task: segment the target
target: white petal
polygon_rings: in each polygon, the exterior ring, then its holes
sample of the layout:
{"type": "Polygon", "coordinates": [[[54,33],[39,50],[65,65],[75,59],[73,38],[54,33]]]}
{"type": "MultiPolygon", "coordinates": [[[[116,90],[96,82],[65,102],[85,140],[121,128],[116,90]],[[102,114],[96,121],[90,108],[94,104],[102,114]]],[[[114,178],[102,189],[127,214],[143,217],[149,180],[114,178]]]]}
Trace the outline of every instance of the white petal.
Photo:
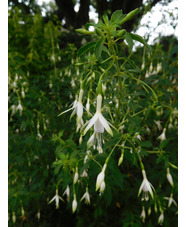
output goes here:
{"type": "Polygon", "coordinates": [[[95,123],[94,126],[94,132],[97,133],[103,133],[104,132],[104,128],[99,119],[100,118],[98,118],[95,123]]]}
{"type": "Polygon", "coordinates": [[[98,118],[98,114],[96,113],[91,119],[88,124],[84,131],[84,136],[88,130],[93,126],[97,119],[98,118]]]}
{"type": "Polygon", "coordinates": [[[56,194],[49,202],[48,204],[50,204],[52,202],[56,199],[56,194]]]}
{"type": "Polygon", "coordinates": [[[145,183],[144,179],[139,189],[138,196],[140,195],[145,183]]]}
{"type": "Polygon", "coordinates": [[[73,111],[71,115],[70,116],[70,120],[77,112],[77,106],[76,106],[73,111]]]}
{"type": "Polygon", "coordinates": [[[58,117],[67,112],[75,108],[77,106],[74,106],[70,108],[65,111],[61,112],[58,116],[58,117]]]}
{"type": "Polygon", "coordinates": [[[83,107],[82,103],[79,102],[77,106],[77,118],[78,116],[77,123],[79,123],[81,121],[83,113],[83,107]]]}
{"type": "Polygon", "coordinates": [[[99,117],[99,119],[101,123],[109,134],[112,136],[113,136],[113,133],[107,121],[100,112],[99,117]]]}

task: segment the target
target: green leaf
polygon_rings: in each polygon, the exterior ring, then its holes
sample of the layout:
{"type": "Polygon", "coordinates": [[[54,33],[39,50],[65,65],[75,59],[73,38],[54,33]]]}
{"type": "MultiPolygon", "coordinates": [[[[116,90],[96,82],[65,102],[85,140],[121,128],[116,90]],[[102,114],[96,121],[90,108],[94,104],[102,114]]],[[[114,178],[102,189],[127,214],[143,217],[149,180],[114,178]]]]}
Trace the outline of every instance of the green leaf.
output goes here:
{"type": "Polygon", "coordinates": [[[151,48],[144,39],[140,36],[136,34],[130,33],[129,33],[132,39],[137,41],[141,43],[149,49],[150,52],[151,50],[151,48]]]}
{"type": "Polygon", "coordinates": [[[102,38],[100,39],[99,39],[95,46],[95,52],[96,58],[100,59],[99,58],[101,57],[102,49],[103,51],[103,46],[105,39],[106,38],[102,38]]]}
{"type": "Polygon", "coordinates": [[[112,23],[110,24],[118,24],[119,25],[124,18],[125,17],[122,13],[122,10],[118,10],[116,11],[112,14],[110,22],[112,23]]]}
{"type": "Polygon", "coordinates": [[[95,41],[91,42],[90,42],[85,45],[78,50],[77,55],[80,56],[84,53],[91,50],[92,49],[93,49],[96,43],[95,41]]]}
{"type": "Polygon", "coordinates": [[[103,20],[107,26],[109,23],[109,19],[107,15],[103,15],[103,20]]]}
{"type": "Polygon", "coordinates": [[[131,52],[134,44],[133,41],[133,40],[129,33],[126,33],[125,35],[125,39],[128,44],[129,50],[129,52],[131,52]]]}

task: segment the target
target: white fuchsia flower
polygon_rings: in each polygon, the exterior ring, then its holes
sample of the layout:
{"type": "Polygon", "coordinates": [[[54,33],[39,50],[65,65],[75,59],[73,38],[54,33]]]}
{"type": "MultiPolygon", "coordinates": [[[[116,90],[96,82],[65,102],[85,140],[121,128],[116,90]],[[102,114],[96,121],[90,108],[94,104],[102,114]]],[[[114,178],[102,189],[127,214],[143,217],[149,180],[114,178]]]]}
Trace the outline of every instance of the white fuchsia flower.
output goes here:
{"type": "Polygon", "coordinates": [[[105,171],[107,166],[107,164],[104,164],[103,168],[102,169],[102,170],[97,177],[96,186],[96,192],[101,186],[102,182],[104,182],[105,175],[105,171]]]}
{"type": "Polygon", "coordinates": [[[86,150],[86,155],[84,159],[84,165],[86,163],[90,156],[91,158],[92,154],[92,153],[89,149],[87,152],[86,150]]]}
{"type": "Polygon", "coordinates": [[[67,202],[71,201],[70,200],[70,188],[68,184],[67,187],[63,194],[63,196],[66,195],[67,197],[67,202]]]}
{"type": "Polygon", "coordinates": [[[157,138],[162,141],[166,140],[166,134],[165,136],[166,128],[164,128],[162,134],[157,138]]]}
{"type": "Polygon", "coordinates": [[[82,197],[80,201],[82,201],[84,199],[85,200],[85,204],[90,204],[90,196],[88,191],[88,187],[86,187],[86,191],[82,197]]]}
{"type": "Polygon", "coordinates": [[[142,206],[142,210],[140,218],[142,218],[142,222],[144,223],[145,222],[146,214],[144,206],[142,206]]]}
{"type": "Polygon", "coordinates": [[[16,220],[16,216],[14,211],[12,217],[13,224],[14,223],[15,225],[16,220]]]}
{"type": "Polygon", "coordinates": [[[40,210],[39,209],[36,215],[38,219],[39,220],[40,220],[40,216],[41,216],[40,210]]]}
{"type": "Polygon", "coordinates": [[[78,168],[76,166],[76,171],[74,175],[74,184],[76,184],[78,180],[79,176],[78,172],[78,168]]]}
{"type": "Polygon", "coordinates": [[[82,89],[80,89],[79,97],[77,101],[76,99],[73,103],[73,106],[67,110],[63,112],[58,115],[59,116],[71,110],[73,110],[72,115],[71,113],[70,120],[76,113],[77,117],[77,124],[81,121],[83,114],[83,108],[82,99],[84,90],[82,89]]]}
{"type": "Polygon", "coordinates": [[[87,98],[86,109],[86,110],[88,114],[89,117],[91,115],[89,111],[90,111],[90,100],[91,99],[87,98]]]}
{"type": "Polygon", "coordinates": [[[23,109],[23,108],[20,101],[19,102],[19,103],[17,107],[16,106],[16,110],[18,110],[20,114],[21,117],[23,109]]]}
{"type": "Polygon", "coordinates": [[[72,203],[72,212],[74,213],[75,212],[77,208],[77,204],[76,195],[74,193],[74,199],[72,203]]]}
{"type": "Polygon", "coordinates": [[[104,128],[112,137],[113,135],[113,133],[109,125],[109,124],[111,125],[103,116],[101,112],[102,98],[103,97],[99,94],[97,97],[97,105],[96,112],[92,118],[83,126],[86,127],[84,131],[84,136],[88,130],[94,125],[94,133],[90,138],[87,143],[88,147],[95,145],[95,138],[97,141],[97,148],[100,154],[101,153],[103,152],[102,147],[102,133],[104,132],[104,128]]]}
{"type": "Polygon", "coordinates": [[[104,132],[104,128],[112,137],[113,135],[112,131],[109,125],[110,124],[103,116],[101,112],[102,98],[103,97],[99,94],[97,97],[97,104],[96,113],[94,115],[86,124],[88,124],[85,129],[84,132],[84,136],[88,130],[94,125],[94,132],[97,133],[102,133],[104,132]]]}
{"type": "Polygon", "coordinates": [[[58,189],[56,189],[56,195],[50,200],[49,204],[55,200],[56,205],[56,209],[60,208],[59,207],[59,200],[60,200],[64,202],[64,201],[58,194],[58,189]]]}
{"type": "Polygon", "coordinates": [[[169,208],[172,204],[173,202],[176,207],[177,205],[177,204],[175,200],[173,198],[173,194],[171,193],[170,197],[164,197],[164,199],[168,200],[168,206],[169,208]]]}
{"type": "Polygon", "coordinates": [[[83,177],[87,178],[88,176],[87,170],[84,169],[83,174],[82,172],[81,177],[83,177]]]}
{"type": "Polygon", "coordinates": [[[162,130],[161,122],[158,120],[156,121],[155,119],[154,121],[156,124],[158,128],[158,130],[162,130]]]}
{"type": "Polygon", "coordinates": [[[100,193],[103,193],[106,187],[105,181],[103,180],[100,186],[100,193]]]}
{"type": "Polygon", "coordinates": [[[145,198],[146,202],[149,198],[149,194],[148,196],[149,192],[153,200],[153,190],[151,189],[154,189],[152,185],[148,180],[146,176],[146,174],[145,170],[142,170],[143,180],[141,185],[139,189],[138,196],[140,195],[143,190],[143,194],[142,199],[143,201],[145,198]]]}
{"type": "Polygon", "coordinates": [[[161,213],[158,219],[158,224],[162,225],[164,221],[164,214],[162,210],[161,213]]]}

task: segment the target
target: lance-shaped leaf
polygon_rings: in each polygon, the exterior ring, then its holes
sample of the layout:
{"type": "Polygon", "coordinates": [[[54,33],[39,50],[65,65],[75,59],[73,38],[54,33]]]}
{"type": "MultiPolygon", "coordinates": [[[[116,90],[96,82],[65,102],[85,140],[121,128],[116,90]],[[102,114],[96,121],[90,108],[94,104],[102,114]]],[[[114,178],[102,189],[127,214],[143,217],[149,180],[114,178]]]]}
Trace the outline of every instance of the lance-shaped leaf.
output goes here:
{"type": "Polygon", "coordinates": [[[94,42],[90,42],[85,45],[79,49],[77,53],[78,55],[79,56],[80,56],[84,53],[91,50],[92,49],[93,49],[96,43],[95,40],[94,42]]]}

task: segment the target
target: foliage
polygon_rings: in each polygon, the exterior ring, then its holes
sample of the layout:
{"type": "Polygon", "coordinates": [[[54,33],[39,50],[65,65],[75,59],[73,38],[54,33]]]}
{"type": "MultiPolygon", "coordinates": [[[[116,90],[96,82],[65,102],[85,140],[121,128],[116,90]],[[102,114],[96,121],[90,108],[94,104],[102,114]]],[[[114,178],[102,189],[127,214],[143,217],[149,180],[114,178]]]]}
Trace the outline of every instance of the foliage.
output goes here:
{"type": "Polygon", "coordinates": [[[119,10],[112,14],[110,19],[106,16],[96,24],[92,23],[87,24],[85,28],[77,31],[90,37],[88,42],[78,50],[72,42],[65,47],[60,46],[63,31],[60,24],[57,20],[55,26],[50,20],[45,24],[40,14],[30,15],[25,19],[17,8],[12,8],[9,13],[9,203],[10,227],[14,223],[18,226],[90,226],[157,226],[160,213],[164,212],[164,226],[177,226],[176,207],[173,202],[169,208],[167,199],[171,194],[176,201],[177,199],[177,44],[173,38],[169,40],[166,50],[162,41],[150,47],[143,38],[121,28],[127,17],[119,10]],[[74,100],[81,101],[78,96],[83,89],[82,105],[87,106],[87,112],[83,114],[83,121],[87,122],[95,113],[97,96],[102,95],[103,99],[102,114],[114,127],[110,133],[105,132],[101,135],[104,142],[101,147],[98,140],[98,150],[93,146],[87,146],[87,142],[94,130],[90,129],[84,136],[85,128],[81,119],[73,117],[69,122],[69,112],[57,117],[61,111],[65,111],[74,100]],[[147,179],[153,184],[153,200],[150,195],[149,201],[141,200],[141,194],[138,198],[138,192],[143,179],[142,171],[146,171],[147,179]],[[107,166],[105,173],[105,189],[99,192],[95,191],[97,177],[106,162],[107,166]],[[90,195],[90,206],[80,201],[87,187],[90,195]],[[51,199],[56,195],[59,199],[59,209],[55,209],[55,201],[50,203],[51,199]],[[133,46],[136,41],[143,43],[145,47],[134,50],[133,46]],[[72,215],[72,202],[76,195],[77,207],[72,215]],[[167,179],[167,170],[174,179],[174,186],[167,179]],[[142,206],[146,210],[146,218],[140,218],[142,206]],[[70,198],[63,194],[69,184],[70,198]],[[89,25],[96,27],[94,32],[88,32],[89,25]],[[86,104],[88,99],[90,103],[90,109],[86,104]]]}

